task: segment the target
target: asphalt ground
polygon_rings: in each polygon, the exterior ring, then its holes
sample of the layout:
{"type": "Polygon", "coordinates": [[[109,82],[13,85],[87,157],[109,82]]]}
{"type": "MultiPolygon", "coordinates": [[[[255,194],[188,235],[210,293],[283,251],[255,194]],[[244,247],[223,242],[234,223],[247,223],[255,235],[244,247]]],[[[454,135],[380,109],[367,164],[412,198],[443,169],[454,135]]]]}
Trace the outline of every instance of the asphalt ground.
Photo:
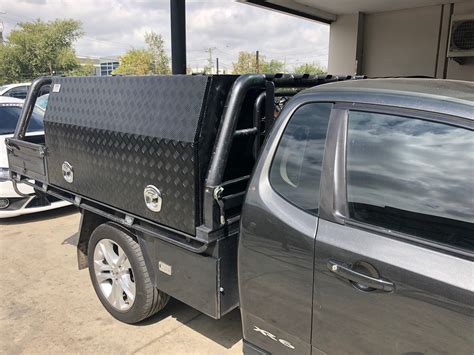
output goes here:
{"type": "Polygon", "coordinates": [[[73,206],[62,209],[4,220],[0,220],[0,305],[0,353],[11,354],[56,354],[61,353],[92,354],[96,353],[117,354],[242,354],[242,336],[240,314],[237,309],[220,320],[215,320],[176,300],[172,300],[162,312],[136,325],[127,325],[116,320],[107,313],[96,296],[90,281],[88,271],[77,269],[75,241],[81,216],[73,206]]]}

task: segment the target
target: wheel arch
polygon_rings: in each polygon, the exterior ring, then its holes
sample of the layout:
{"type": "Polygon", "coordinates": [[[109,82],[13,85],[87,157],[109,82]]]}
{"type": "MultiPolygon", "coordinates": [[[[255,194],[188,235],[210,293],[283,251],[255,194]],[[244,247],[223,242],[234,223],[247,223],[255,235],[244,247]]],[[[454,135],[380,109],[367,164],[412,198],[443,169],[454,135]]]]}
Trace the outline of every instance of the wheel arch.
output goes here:
{"type": "Polygon", "coordinates": [[[77,258],[79,271],[80,270],[88,268],[88,262],[87,258],[88,252],[88,245],[92,232],[100,225],[108,222],[109,220],[101,216],[86,210],[81,210],[81,218],[79,230],[79,234],[77,244],[77,258]]]}
{"type": "Polygon", "coordinates": [[[81,218],[79,232],[79,236],[77,244],[77,258],[79,271],[80,270],[88,268],[88,245],[93,231],[102,224],[108,224],[126,233],[139,244],[147,266],[148,271],[154,283],[155,283],[154,275],[154,271],[152,267],[152,263],[148,254],[146,245],[147,243],[146,238],[139,238],[136,233],[117,223],[107,218],[87,210],[81,210],[81,218]]]}
{"type": "MultiPolygon", "coordinates": [[[[88,251],[88,245],[93,231],[99,226],[103,224],[109,224],[114,226],[114,227],[123,231],[129,235],[137,242],[139,242],[137,236],[133,232],[119,224],[113,222],[107,218],[86,210],[81,210],[81,218],[79,231],[79,235],[77,245],[77,258],[79,271],[80,270],[88,268],[88,263],[87,259],[88,251]]],[[[143,246],[139,243],[142,248],[143,253],[143,246]]]]}

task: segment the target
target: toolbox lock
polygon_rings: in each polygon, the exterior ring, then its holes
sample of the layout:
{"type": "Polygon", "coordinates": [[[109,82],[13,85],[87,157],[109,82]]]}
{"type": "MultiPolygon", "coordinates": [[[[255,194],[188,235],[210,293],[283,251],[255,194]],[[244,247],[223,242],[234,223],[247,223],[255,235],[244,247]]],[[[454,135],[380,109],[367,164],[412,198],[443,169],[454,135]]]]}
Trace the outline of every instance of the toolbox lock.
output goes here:
{"type": "Polygon", "coordinates": [[[74,179],[73,167],[72,166],[69,162],[65,161],[62,165],[62,171],[64,180],[69,183],[72,183],[74,179]]]}
{"type": "Polygon", "coordinates": [[[162,198],[160,190],[156,187],[152,185],[149,185],[145,187],[144,192],[144,197],[145,203],[148,209],[154,212],[160,212],[162,204],[162,198]]]}

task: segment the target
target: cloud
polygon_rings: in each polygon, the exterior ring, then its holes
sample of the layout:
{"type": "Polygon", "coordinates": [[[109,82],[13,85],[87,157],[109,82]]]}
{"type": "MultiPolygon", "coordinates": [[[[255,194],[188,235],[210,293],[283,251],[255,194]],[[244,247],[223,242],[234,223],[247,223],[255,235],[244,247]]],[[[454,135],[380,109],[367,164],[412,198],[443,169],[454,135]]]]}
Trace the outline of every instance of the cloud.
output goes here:
{"type": "MultiPolygon", "coordinates": [[[[227,0],[215,1],[187,1],[187,50],[188,64],[193,67],[204,67],[208,57],[207,48],[213,48],[213,57],[218,57],[222,68],[230,69],[239,51],[258,51],[269,59],[285,60],[289,69],[301,63],[314,62],[327,66],[329,27],[323,24],[227,0]]],[[[170,53],[170,25],[168,0],[147,0],[143,1],[109,0],[100,1],[92,0],[0,0],[0,10],[7,13],[0,16],[5,22],[5,36],[18,22],[29,21],[38,18],[49,20],[57,18],[73,18],[81,21],[86,35],[75,44],[77,55],[107,57],[120,55],[130,48],[140,48],[144,46],[144,33],[152,30],[163,35],[170,53]]]]}

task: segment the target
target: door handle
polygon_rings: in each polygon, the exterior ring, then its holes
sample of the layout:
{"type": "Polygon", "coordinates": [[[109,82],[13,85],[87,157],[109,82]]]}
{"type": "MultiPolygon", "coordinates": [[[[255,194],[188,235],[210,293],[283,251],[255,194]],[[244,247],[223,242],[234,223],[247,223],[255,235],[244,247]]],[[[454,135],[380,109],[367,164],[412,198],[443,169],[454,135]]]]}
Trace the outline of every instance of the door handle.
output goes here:
{"type": "Polygon", "coordinates": [[[327,264],[328,269],[332,272],[338,275],[355,283],[359,284],[375,289],[387,292],[391,292],[394,291],[395,287],[394,283],[383,278],[378,278],[367,275],[359,272],[352,269],[348,266],[344,264],[331,260],[329,260],[327,264]]]}

